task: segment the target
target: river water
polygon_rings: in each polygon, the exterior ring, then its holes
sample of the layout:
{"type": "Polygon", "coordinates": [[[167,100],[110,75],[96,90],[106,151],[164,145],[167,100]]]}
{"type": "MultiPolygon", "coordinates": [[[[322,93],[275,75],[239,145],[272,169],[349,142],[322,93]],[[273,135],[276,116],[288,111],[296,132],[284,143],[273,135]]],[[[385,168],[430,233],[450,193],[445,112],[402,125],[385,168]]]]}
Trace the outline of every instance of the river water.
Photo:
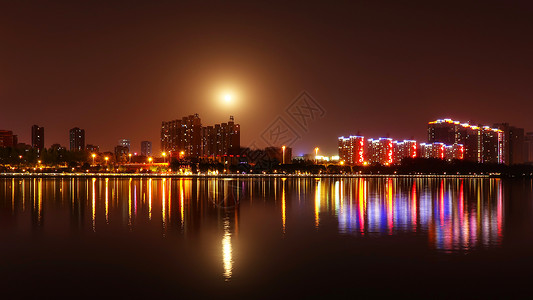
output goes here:
{"type": "Polygon", "coordinates": [[[385,296],[432,298],[527,297],[530,293],[533,268],[533,190],[531,179],[509,181],[492,178],[259,178],[4,178],[0,179],[0,286],[4,295],[23,297],[121,297],[250,298],[309,298],[333,296],[381,298],[385,296]]]}

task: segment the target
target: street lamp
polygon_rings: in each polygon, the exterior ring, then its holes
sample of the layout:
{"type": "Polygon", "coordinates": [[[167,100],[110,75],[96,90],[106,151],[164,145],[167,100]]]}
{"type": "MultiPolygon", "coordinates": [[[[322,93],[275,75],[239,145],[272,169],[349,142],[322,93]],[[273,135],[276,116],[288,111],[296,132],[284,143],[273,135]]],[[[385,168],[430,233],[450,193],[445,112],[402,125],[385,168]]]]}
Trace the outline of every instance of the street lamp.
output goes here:
{"type": "Polygon", "coordinates": [[[285,152],[286,146],[282,146],[282,161],[284,165],[285,163],[285,152]]]}
{"type": "Polygon", "coordinates": [[[106,166],[107,164],[109,159],[110,158],[106,156],[106,157],[104,158],[106,162],[106,166]]]}
{"type": "Polygon", "coordinates": [[[131,163],[131,159],[132,155],[130,152],[128,155],[129,159],[129,163],[131,163]]]}
{"type": "Polygon", "coordinates": [[[91,156],[92,156],[93,164],[94,166],[95,164],[95,160],[96,154],[93,153],[91,156]]]}
{"type": "Polygon", "coordinates": [[[319,163],[318,162],[318,153],[319,149],[317,146],[315,149],[315,164],[319,163]]]}
{"type": "Polygon", "coordinates": [[[154,158],[150,157],[148,159],[149,163],[151,163],[153,159],[154,158]]]}
{"type": "Polygon", "coordinates": [[[164,163],[166,163],[166,152],[162,152],[162,156],[164,157],[164,163]]]}

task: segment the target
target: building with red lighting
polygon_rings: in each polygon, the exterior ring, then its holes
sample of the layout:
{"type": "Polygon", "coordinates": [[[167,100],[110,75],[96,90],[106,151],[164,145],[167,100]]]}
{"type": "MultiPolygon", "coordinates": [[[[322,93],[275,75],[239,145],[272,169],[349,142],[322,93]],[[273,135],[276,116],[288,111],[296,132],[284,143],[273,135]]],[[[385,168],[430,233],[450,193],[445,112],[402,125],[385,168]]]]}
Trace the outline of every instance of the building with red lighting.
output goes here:
{"type": "Polygon", "coordinates": [[[430,144],[435,143],[442,143],[448,145],[458,144],[463,146],[463,159],[483,163],[504,163],[504,132],[499,129],[486,126],[474,126],[467,123],[463,123],[449,119],[440,119],[428,123],[428,141],[430,144]]]}
{"type": "Polygon", "coordinates": [[[394,156],[398,162],[402,161],[401,160],[401,159],[409,157],[410,158],[416,158],[418,155],[418,145],[417,141],[413,140],[406,140],[402,141],[395,141],[393,142],[394,146],[394,156]]]}
{"type": "Polygon", "coordinates": [[[381,138],[377,139],[369,139],[367,142],[366,151],[367,155],[366,157],[369,164],[373,164],[390,165],[395,162],[393,140],[390,138],[381,138]]]}
{"type": "Polygon", "coordinates": [[[363,165],[365,161],[365,141],[364,137],[360,136],[351,136],[347,137],[339,137],[338,139],[339,159],[348,165],[363,165]]]}

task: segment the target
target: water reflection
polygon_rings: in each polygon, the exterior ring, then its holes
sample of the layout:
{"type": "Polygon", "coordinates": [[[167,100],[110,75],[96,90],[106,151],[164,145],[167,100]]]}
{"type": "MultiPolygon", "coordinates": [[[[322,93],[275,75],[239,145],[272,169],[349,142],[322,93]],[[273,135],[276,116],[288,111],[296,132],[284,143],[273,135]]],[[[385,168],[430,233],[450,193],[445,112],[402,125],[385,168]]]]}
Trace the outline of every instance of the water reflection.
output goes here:
{"type": "MultiPolygon", "coordinates": [[[[295,239],[307,230],[360,237],[409,234],[427,237],[429,247],[444,251],[467,251],[482,247],[499,246],[503,241],[505,217],[504,185],[500,179],[375,179],[363,178],[341,179],[193,179],[189,178],[167,179],[72,178],[68,179],[10,178],[0,180],[0,211],[6,221],[10,218],[18,221],[0,225],[27,228],[26,223],[32,228],[47,229],[47,221],[55,224],[66,222],[64,227],[92,232],[116,230],[116,224],[131,231],[148,228],[165,237],[198,236],[202,231],[215,225],[222,240],[222,257],[225,279],[232,278],[235,255],[232,245],[239,227],[239,216],[242,207],[270,216],[276,219],[275,234],[283,236],[290,232],[295,239]]],[[[247,219],[246,228],[266,226],[258,221],[247,219]]]]}

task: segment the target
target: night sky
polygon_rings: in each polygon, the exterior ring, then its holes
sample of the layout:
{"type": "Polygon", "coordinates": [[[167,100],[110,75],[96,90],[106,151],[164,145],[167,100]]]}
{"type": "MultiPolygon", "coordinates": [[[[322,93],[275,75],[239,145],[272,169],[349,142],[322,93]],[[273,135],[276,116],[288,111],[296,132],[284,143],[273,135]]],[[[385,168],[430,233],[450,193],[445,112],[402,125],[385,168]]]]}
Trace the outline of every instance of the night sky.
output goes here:
{"type": "Polygon", "coordinates": [[[139,151],[141,140],[151,140],[158,151],[161,121],[198,113],[204,125],[226,122],[231,114],[241,126],[241,145],[246,146],[261,139],[261,133],[279,117],[287,119],[285,110],[304,89],[324,108],[325,114],[310,121],[305,130],[291,123],[301,137],[294,145],[293,155],[312,153],[315,146],[331,156],[337,154],[337,136],[359,133],[368,137],[389,136],[398,139],[415,138],[425,142],[427,121],[445,117],[491,125],[497,122],[508,122],[533,132],[533,2],[483,1],[466,3],[449,1],[356,1],[328,3],[303,1],[299,3],[199,1],[180,4],[163,1],[65,1],[0,1],[0,129],[13,130],[21,142],[30,143],[31,125],[45,126],[46,146],[56,143],[68,146],[68,130],[75,126],[86,129],[86,143],[99,145],[102,151],[111,150],[121,138],[131,138],[133,151],[139,151]],[[231,105],[223,105],[220,97],[230,91],[236,99],[231,105]]]}

